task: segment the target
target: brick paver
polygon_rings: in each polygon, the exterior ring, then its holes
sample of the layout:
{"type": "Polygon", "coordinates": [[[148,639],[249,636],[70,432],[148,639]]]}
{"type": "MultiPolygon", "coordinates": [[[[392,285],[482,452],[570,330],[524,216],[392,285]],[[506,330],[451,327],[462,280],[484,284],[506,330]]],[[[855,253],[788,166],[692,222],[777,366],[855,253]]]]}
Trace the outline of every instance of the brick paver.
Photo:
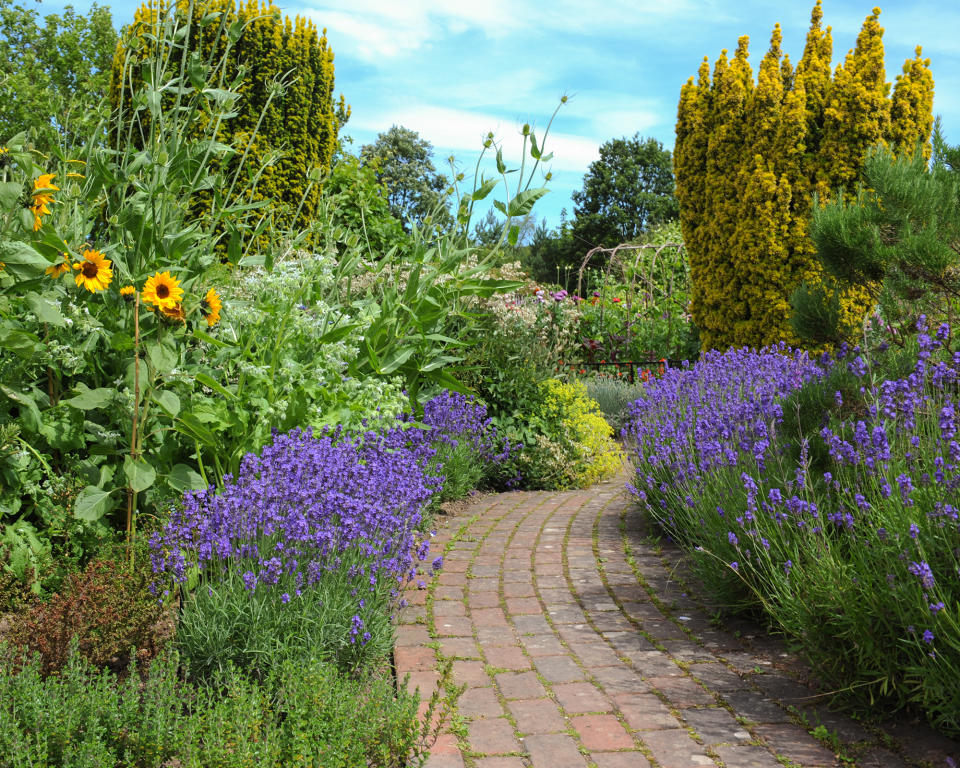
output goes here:
{"type": "Polygon", "coordinates": [[[588,489],[568,492],[514,492],[483,497],[458,514],[443,520],[432,547],[444,551],[444,567],[424,588],[408,592],[408,605],[400,614],[395,651],[396,676],[426,697],[435,689],[443,662],[452,662],[452,683],[466,686],[458,701],[458,731],[442,733],[432,749],[427,768],[588,768],[686,768],[709,767],[742,768],[946,765],[946,757],[960,758],[959,746],[916,725],[893,724],[881,734],[825,709],[822,700],[795,679],[799,666],[782,647],[755,628],[737,634],[715,628],[677,549],[650,543],[640,514],[631,505],[623,489],[627,476],[588,489]],[[811,729],[820,722],[833,734],[843,753],[811,736],[811,729]]]}

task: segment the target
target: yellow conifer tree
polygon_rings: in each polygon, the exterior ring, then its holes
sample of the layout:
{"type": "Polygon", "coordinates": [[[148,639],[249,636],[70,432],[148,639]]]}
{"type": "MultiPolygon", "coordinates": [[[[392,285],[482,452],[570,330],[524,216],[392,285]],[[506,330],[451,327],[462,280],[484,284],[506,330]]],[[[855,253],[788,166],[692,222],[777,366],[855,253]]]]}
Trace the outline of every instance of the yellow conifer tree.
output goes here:
{"type": "MultiPolygon", "coordinates": [[[[675,171],[681,223],[691,266],[691,310],[705,349],[797,341],[790,329],[790,296],[801,282],[819,284],[825,279],[807,230],[816,193],[823,197],[853,188],[868,148],[886,142],[901,151],[912,151],[919,141],[929,151],[933,85],[928,62],[917,49],[916,58],[907,62],[891,101],[885,76],[879,8],[866,18],[854,48],[831,77],[832,36],[830,28],[823,29],[821,3],[816,0],[802,57],[795,70],[781,53],[781,30],[775,27],[770,48],[760,65],[756,88],[747,59],[747,39],[741,37],[736,56],[729,61],[725,50],[715,64],[712,82],[705,62],[695,86],[692,79],[683,87],[678,113],[675,171]]],[[[848,329],[857,328],[869,306],[866,292],[832,285],[828,289],[841,291],[841,324],[848,329]]]]}

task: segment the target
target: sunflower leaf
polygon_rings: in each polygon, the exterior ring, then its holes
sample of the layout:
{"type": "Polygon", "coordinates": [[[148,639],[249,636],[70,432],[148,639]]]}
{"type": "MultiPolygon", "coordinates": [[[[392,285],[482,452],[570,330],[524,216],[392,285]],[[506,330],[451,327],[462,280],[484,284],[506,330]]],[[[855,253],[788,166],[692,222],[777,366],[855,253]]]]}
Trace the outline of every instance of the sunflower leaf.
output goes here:
{"type": "Polygon", "coordinates": [[[171,470],[168,476],[168,480],[171,486],[179,491],[198,490],[206,489],[207,485],[202,476],[185,464],[176,464],[171,470]]]}
{"type": "Polygon", "coordinates": [[[77,386],[77,394],[70,398],[60,401],[63,403],[80,410],[90,410],[104,407],[109,404],[116,390],[112,388],[104,388],[90,389],[80,382],[77,386]]]}
{"type": "Polygon", "coordinates": [[[127,453],[124,458],[123,469],[131,489],[136,492],[140,492],[145,490],[153,484],[156,478],[156,471],[152,466],[142,458],[135,459],[127,453]]]}
{"type": "Polygon", "coordinates": [[[172,417],[176,417],[179,413],[181,405],[178,396],[173,392],[166,390],[158,390],[153,393],[153,398],[164,412],[172,417]]]}
{"type": "Polygon", "coordinates": [[[112,505],[110,496],[110,492],[96,486],[86,486],[78,495],[74,503],[73,516],[78,519],[90,522],[95,522],[101,519],[110,509],[112,505]]]}
{"type": "Polygon", "coordinates": [[[32,292],[26,295],[26,301],[29,307],[41,322],[45,323],[52,326],[61,327],[66,325],[66,320],[55,303],[44,297],[42,297],[38,294],[32,292]]]}

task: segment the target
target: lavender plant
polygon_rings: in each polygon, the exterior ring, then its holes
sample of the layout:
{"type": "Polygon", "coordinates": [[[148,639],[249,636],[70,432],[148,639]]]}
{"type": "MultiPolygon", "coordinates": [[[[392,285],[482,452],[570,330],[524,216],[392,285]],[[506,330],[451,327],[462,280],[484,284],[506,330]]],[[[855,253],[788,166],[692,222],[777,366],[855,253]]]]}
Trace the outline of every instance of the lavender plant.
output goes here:
{"type": "Polygon", "coordinates": [[[932,336],[921,322],[912,369],[904,377],[884,375],[885,356],[842,350],[833,361],[782,348],[709,353],[696,366],[667,372],[634,404],[625,435],[635,444],[637,473],[632,493],[670,535],[689,548],[699,574],[724,604],[750,610],[762,609],[772,624],[800,645],[823,681],[865,703],[881,698],[896,706],[914,705],[942,730],[960,732],[960,692],[954,684],[960,674],[960,531],[956,498],[960,480],[960,450],[955,433],[960,353],[950,350],[950,329],[944,324],[932,336]],[[841,381],[814,421],[793,418],[805,392],[826,389],[841,381]]]}
{"type": "MultiPolygon", "coordinates": [[[[280,659],[303,654],[353,668],[385,656],[393,645],[389,616],[400,600],[400,589],[429,557],[429,537],[420,529],[425,505],[444,488],[445,479],[436,446],[468,447],[483,461],[495,462],[505,455],[481,406],[460,395],[445,393],[426,404],[421,423],[403,414],[390,430],[350,433],[338,428],[314,435],[310,430],[278,434],[259,456],[247,454],[236,477],[228,477],[221,491],[190,491],[152,542],[155,572],[185,588],[177,638],[191,672],[202,675],[235,664],[265,673],[280,659]]],[[[430,567],[438,569],[443,561],[436,557],[430,567]]]]}

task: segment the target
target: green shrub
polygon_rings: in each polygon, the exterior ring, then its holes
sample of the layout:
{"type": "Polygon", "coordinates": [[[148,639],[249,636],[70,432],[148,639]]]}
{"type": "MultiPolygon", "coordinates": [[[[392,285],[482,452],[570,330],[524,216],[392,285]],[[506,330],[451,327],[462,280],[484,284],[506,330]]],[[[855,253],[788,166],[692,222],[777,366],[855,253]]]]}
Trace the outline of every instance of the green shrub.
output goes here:
{"type": "Polygon", "coordinates": [[[80,768],[124,766],[202,768],[252,768],[288,766],[350,768],[361,765],[388,768],[423,764],[426,757],[417,720],[417,696],[395,690],[391,678],[367,674],[355,677],[342,676],[333,667],[308,658],[281,664],[261,683],[231,668],[215,675],[209,686],[183,682],[178,672],[176,655],[164,655],[142,670],[133,669],[121,679],[112,671],[96,669],[75,653],[59,675],[43,677],[38,659],[15,670],[8,650],[0,649],[0,768],[25,768],[43,765],[52,768],[80,768]]]}
{"type": "Polygon", "coordinates": [[[618,433],[624,424],[628,414],[630,404],[643,395],[645,389],[643,384],[602,376],[596,376],[586,380],[585,384],[588,397],[595,401],[614,431],[618,433]]]}
{"type": "Polygon", "coordinates": [[[612,438],[613,430],[605,420],[597,404],[588,397],[585,386],[581,383],[565,383],[553,378],[539,383],[538,390],[541,398],[523,418],[521,423],[526,437],[522,450],[510,458],[508,470],[518,473],[524,486],[531,488],[584,488],[615,474],[623,466],[623,453],[612,438]]]}
{"type": "Polygon", "coordinates": [[[115,557],[92,559],[83,571],[72,573],[66,578],[59,591],[46,600],[34,603],[28,610],[13,616],[9,638],[24,654],[37,654],[41,672],[45,675],[57,672],[66,664],[72,645],[78,654],[95,666],[122,669],[129,663],[131,650],[135,648],[138,661],[150,660],[155,657],[172,632],[160,622],[165,609],[149,589],[154,577],[149,558],[141,548],[130,563],[118,552],[115,557]]]}
{"type": "MultiPolygon", "coordinates": [[[[198,588],[183,594],[176,639],[184,667],[191,676],[207,678],[234,665],[262,678],[288,659],[315,658],[347,670],[379,664],[389,655],[393,642],[393,628],[390,621],[391,587],[388,579],[381,579],[364,597],[360,611],[364,629],[370,636],[366,643],[351,642],[352,619],[358,612],[356,593],[357,581],[352,575],[350,558],[345,555],[341,567],[324,573],[324,577],[298,597],[294,577],[285,575],[276,587],[251,591],[245,586],[242,573],[236,564],[230,563],[221,577],[202,582],[198,588]],[[280,599],[281,592],[286,592],[288,603],[280,599]]],[[[367,560],[357,551],[355,565],[360,568],[367,560]]]]}

